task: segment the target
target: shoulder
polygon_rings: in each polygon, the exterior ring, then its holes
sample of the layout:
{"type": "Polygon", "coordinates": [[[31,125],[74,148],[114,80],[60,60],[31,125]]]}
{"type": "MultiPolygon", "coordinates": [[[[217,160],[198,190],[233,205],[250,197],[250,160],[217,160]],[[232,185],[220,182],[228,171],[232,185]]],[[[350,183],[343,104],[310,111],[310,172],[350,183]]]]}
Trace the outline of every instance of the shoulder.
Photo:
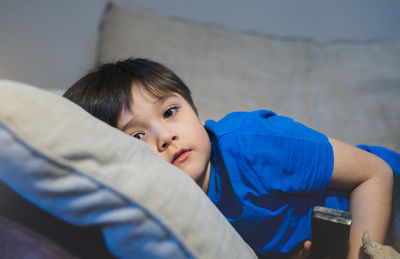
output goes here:
{"type": "Polygon", "coordinates": [[[273,111],[265,110],[257,110],[259,111],[245,112],[244,111],[238,112],[233,112],[228,114],[218,121],[208,120],[206,122],[206,127],[208,131],[212,132],[215,136],[220,137],[228,134],[241,133],[243,128],[254,123],[258,120],[262,119],[266,119],[277,115],[273,111]]]}
{"type": "Polygon", "coordinates": [[[279,115],[271,110],[257,110],[250,112],[234,112],[227,115],[219,121],[214,121],[210,120],[206,122],[206,129],[210,132],[218,139],[225,136],[234,135],[237,137],[251,138],[256,137],[260,137],[294,139],[303,141],[320,142],[327,143],[327,137],[323,134],[310,128],[305,125],[285,116],[279,115]]]}
{"type": "Polygon", "coordinates": [[[325,189],[332,171],[333,161],[332,149],[327,136],[287,117],[279,115],[266,109],[252,112],[245,112],[229,114],[218,122],[208,121],[206,125],[209,132],[212,146],[212,154],[218,154],[223,158],[224,164],[232,177],[237,176],[237,180],[243,179],[243,173],[248,181],[250,176],[259,185],[270,192],[279,191],[289,193],[307,192],[313,190],[320,192],[325,189]]]}

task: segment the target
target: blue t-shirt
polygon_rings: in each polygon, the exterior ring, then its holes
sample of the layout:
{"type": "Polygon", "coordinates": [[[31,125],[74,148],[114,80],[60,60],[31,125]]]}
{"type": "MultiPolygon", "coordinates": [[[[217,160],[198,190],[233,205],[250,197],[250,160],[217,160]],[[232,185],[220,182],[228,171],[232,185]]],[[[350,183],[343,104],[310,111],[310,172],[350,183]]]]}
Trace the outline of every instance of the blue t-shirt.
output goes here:
{"type": "Polygon", "coordinates": [[[333,171],[333,149],[326,136],[286,117],[277,115],[273,112],[265,110],[250,112],[238,112],[229,114],[218,122],[212,121],[207,121],[206,126],[211,142],[211,167],[208,196],[238,232],[259,256],[265,256],[273,258],[291,251],[298,243],[311,239],[311,218],[312,208],[317,205],[344,210],[348,210],[348,193],[326,190],[333,171]]]}

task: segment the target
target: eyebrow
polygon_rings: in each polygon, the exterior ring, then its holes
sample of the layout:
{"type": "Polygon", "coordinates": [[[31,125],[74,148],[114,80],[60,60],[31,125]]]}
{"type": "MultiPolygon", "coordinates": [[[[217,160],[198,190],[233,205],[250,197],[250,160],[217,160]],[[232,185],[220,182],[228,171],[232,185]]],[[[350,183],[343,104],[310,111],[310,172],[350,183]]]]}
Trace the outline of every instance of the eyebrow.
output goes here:
{"type": "MultiPolygon", "coordinates": [[[[153,105],[157,105],[160,106],[170,98],[172,97],[176,97],[176,95],[170,94],[171,95],[167,95],[163,97],[159,98],[154,102],[153,101],[153,105]]],[[[135,121],[135,117],[134,117],[126,123],[122,128],[121,130],[124,131],[135,121]]]]}
{"type": "Polygon", "coordinates": [[[133,123],[135,120],[135,118],[133,118],[127,122],[121,129],[123,131],[127,130],[125,129],[128,128],[132,123],[133,125],[133,123]]]}

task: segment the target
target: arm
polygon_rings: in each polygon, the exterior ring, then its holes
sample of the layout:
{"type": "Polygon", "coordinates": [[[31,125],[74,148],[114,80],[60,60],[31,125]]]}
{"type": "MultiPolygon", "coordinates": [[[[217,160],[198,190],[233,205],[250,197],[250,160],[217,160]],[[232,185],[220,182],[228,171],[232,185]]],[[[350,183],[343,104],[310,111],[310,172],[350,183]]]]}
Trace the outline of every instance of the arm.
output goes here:
{"type": "Polygon", "coordinates": [[[333,148],[334,154],[334,167],[332,177],[328,187],[351,192],[349,204],[353,217],[353,221],[350,233],[350,248],[348,258],[358,258],[362,237],[363,231],[368,229],[372,239],[380,243],[384,242],[390,216],[393,182],[393,174],[391,168],[382,160],[376,156],[367,152],[337,140],[330,138],[329,140],[333,148]]]}

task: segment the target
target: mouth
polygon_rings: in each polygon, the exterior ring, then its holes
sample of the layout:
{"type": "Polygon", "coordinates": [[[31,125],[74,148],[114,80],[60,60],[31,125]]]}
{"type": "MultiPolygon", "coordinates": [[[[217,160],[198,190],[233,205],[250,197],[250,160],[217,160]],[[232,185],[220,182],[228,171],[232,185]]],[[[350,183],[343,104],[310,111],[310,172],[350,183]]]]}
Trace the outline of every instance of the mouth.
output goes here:
{"type": "Polygon", "coordinates": [[[174,154],[173,158],[171,162],[172,164],[177,165],[184,162],[190,155],[191,151],[192,150],[182,149],[180,150],[174,154]]]}

